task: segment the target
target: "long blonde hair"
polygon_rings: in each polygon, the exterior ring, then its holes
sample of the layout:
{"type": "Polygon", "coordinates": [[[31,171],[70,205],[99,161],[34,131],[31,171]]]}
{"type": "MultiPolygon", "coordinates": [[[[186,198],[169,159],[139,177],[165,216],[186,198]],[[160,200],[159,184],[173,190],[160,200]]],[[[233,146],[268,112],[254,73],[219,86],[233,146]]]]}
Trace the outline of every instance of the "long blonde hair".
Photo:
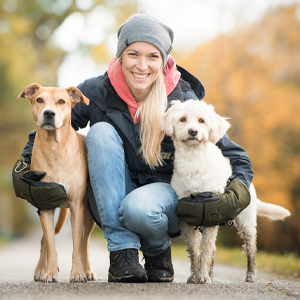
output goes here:
{"type": "Polygon", "coordinates": [[[166,90],[164,82],[164,77],[163,72],[160,72],[157,79],[155,80],[149,93],[143,103],[139,107],[135,115],[135,119],[140,118],[140,134],[141,146],[138,153],[141,153],[144,160],[150,167],[153,170],[158,166],[163,164],[163,160],[161,156],[161,143],[165,135],[165,134],[160,128],[160,122],[161,118],[167,107],[167,97],[166,90]]]}
{"type": "MultiPolygon", "coordinates": [[[[140,119],[140,134],[141,146],[138,151],[142,156],[146,164],[153,170],[157,167],[163,164],[163,160],[161,156],[161,143],[165,135],[165,134],[160,128],[160,122],[161,118],[165,111],[167,107],[167,101],[166,87],[165,87],[163,71],[161,71],[156,79],[153,83],[150,91],[146,98],[143,102],[139,107],[135,115],[135,121],[140,119]]],[[[121,65],[121,58],[116,60],[113,66],[113,71],[116,72],[118,71],[121,65]]]]}

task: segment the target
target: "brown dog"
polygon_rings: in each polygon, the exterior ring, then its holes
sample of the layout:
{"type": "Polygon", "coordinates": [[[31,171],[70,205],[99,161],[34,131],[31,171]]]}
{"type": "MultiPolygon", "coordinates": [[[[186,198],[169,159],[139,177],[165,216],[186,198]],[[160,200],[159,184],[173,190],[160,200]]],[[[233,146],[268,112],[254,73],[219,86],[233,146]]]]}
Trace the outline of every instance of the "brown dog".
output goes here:
{"type": "Polygon", "coordinates": [[[60,213],[54,230],[54,216],[55,210],[42,210],[40,214],[40,220],[43,232],[40,257],[34,276],[35,281],[54,282],[58,280],[58,264],[55,246],[55,236],[62,228],[70,207],[73,244],[72,267],[70,281],[80,282],[90,280],[96,280],[95,275],[91,268],[89,261],[89,238],[95,224],[88,211],[86,189],[88,174],[85,141],[85,137],[75,132],[71,125],[71,109],[77,103],[82,101],[88,105],[89,101],[76,87],[65,88],[45,87],[35,83],[26,87],[18,97],[28,98],[32,105],[32,113],[37,125],[37,131],[33,148],[31,166],[31,170],[39,170],[47,172],[42,181],[59,183],[65,187],[67,194],[67,199],[60,207],[60,213]]]}

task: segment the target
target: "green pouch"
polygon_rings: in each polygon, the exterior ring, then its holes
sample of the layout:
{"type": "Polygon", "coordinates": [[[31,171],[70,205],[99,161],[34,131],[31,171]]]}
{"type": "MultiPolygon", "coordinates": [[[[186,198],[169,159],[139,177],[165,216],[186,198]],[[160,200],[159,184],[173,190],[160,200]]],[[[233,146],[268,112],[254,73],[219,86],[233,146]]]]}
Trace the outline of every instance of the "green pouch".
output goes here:
{"type": "Polygon", "coordinates": [[[12,173],[13,185],[16,196],[26,200],[31,204],[37,208],[41,210],[50,210],[55,208],[61,205],[66,199],[66,192],[64,186],[53,182],[48,183],[39,181],[46,175],[46,172],[40,171],[30,171],[30,161],[22,156],[16,163],[13,169],[12,173]]]}
{"type": "Polygon", "coordinates": [[[219,225],[222,225],[232,220],[244,209],[250,204],[250,193],[247,186],[239,180],[233,179],[225,189],[223,194],[211,192],[205,192],[196,194],[192,194],[188,197],[180,199],[177,206],[176,213],[181,220],[187,222],[188,225],[195,226],[203,226],[207,227],[219,225]]]}

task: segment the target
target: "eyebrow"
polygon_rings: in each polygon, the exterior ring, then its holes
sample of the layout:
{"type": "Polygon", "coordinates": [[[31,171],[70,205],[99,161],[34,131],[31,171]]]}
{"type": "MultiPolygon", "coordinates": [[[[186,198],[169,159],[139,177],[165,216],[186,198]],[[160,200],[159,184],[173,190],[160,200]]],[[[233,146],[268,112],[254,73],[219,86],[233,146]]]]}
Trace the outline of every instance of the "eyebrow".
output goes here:
{"type": "MultiPolygon", "coordinates": [[[[127,52],[132,51],[136,53],[139,53],[139,51],[132,49],[126,49],[127,52]]],[[[154,51],[156,52],[152,52],[149,54],[160,54],[160,52],[158,51],[154,51]]]]}

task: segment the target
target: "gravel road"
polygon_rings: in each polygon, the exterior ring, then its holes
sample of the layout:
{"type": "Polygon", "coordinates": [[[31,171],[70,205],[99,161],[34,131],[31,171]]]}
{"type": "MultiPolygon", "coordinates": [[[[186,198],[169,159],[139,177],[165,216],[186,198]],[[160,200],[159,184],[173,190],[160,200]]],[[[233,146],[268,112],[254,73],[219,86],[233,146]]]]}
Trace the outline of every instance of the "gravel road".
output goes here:
{"type": "Polygon", "coordinates": [[[246,268],[236,268],[223,265],[214,265],[214,284],[207,285],[186,284],[186,280],[189,275],[189,263],[188,259],[173,258],[175,273],[175,279],[173,283],[149,283],[141,284],[119,283],[107,283],[107,274],[109,263],[105,240],[91,240],[91,262],[98,279],[96,282],[80,283],[69,283],[68,279],[71,268],[71,259],[72,247],[70,226],[66,224],[62,231],[56,238],[56,246],[58,254],[60,271],[59,276],[59,282],[46,284],[33,281],[33,273],[38,260],[39,254],[40,239],[42,234],[41,229],[29,237],[16,240],[0,249],[0,300],[31,299],[46,300],[50,299],[61,300],[76,300],[103,299],[142,300],[146,299],[165,300],[177,298],[181,300],[192,299],[203,300],[201,299],[217,300],[236,299],[243,300],[262,299],[266,300],[295,299],[300,299],[300,282],[276,277],[272,274],[258,273],[258,279],[256,283],[244,283],[246,268]]]}

